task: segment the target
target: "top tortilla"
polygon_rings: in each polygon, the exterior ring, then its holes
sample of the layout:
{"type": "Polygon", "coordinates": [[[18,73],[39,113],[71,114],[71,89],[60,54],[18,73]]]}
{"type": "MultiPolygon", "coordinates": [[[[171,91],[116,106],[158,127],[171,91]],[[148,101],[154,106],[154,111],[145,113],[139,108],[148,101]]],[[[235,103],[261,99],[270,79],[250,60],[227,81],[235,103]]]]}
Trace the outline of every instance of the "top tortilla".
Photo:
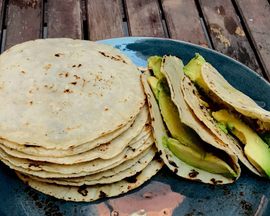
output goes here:
{"type": "Polygon", "coordinates": [[[239,91],[229,84],[224,78],[212,65],[208,63],[204,63],[201,69],[202,76],[205,82],[212,92],[217,95],[220,99],[232,106],[239,112],[247,116],[252,118],[259,119],[266,122],[270,122],[270,112],[263,109],[259,106],[249,97],[243,93],[239,91]]]}
{"type": "Polygon", "coordinates": [[[42,39],[19,44],[4,52],[0,57],[0,114],[0,136],[7,140],[21,144],[40,146],[49,149],[66,149],[75,147],[123,127],[143,108],[145,98],[140,81],[140,72],[132,61],[118,50],[111,46],[88,41],[65,39],[42,39]]]}

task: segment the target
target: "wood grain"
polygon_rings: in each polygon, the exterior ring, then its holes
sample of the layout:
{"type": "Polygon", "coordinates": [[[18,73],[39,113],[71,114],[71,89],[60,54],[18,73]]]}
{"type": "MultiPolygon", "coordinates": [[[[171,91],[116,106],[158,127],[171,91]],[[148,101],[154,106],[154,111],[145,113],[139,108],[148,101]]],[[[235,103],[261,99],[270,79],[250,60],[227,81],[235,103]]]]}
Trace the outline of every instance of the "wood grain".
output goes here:
{"type": "Polygon", "coordinates": [[[43,9],[43,0],[23,0],[25,1],[17,0],[10,0],[8,7],[8,17],[6,33],[6,37],[5,50],[16,44],[21,43],[26,41],[40,38],[42,35],[42,31],[43,9]]]}
{"type": "Polygon", "coordinates": [[[125,6],[127,15],[127,19],[129,30],[129,34],[132,36],[144,36],[165,37],[164,32],[162,24],[162,19],[159,6],[158,0],[125,0],[125,6]]]}
{"type": "Polygon", "coordinates": [[[86,0],[87,6],[87,12],[88,24],[89,36],[90,40],[94,40],[92,41],[110,38],[120,37],[124,36],[123,24],[122,17],[122,13],[120,7],[120,0],[86,0]]]}
{"type": "Polygon", "coordinates": [[[269,62],[270,54],[270,25],[269,27],[270,21],[270,6],[267,0],[235,0],[241,15],[249,33],[257,51],[258,55],[266,73],[269,80],[270,80],[270,60],[269,62]]]}
{"type": "Polygon", "coordinates": [[[0,42],[2,38],[2,29],[4,17],[4,10],[5,4],[5,0],[0,0],[0,42]]]}
{"type": "Polygon", "coordinates": [[[53,38],[66,37],[76,39],[83,39],[82,17],[81,6],[81,1],[79,0],[48,0],[47,24],[48,38],[53,38]]]}
{"type": "Polygon", "coordinates": [[[262,71],[259,66],[254,53],[252,49],[246,36],[242,26],[239,20],[231,0],[218,0],[214,1],[210,0],[200,0],[200,4],[206,23],[209,32],[212,40],[214,49],[231,57],[241,62],[252,69],[260,75],[263,76],[262,71]]]}
{"type": "Polygon", "coordinates": [[[201,24],[199,15],[194,0],[189,1],[183,0],[162,0],[162,6],[165,17],[166,22],[170,38],[181,40],[197,44],[204,46],[207,46],[205,35],[201,24]]]}

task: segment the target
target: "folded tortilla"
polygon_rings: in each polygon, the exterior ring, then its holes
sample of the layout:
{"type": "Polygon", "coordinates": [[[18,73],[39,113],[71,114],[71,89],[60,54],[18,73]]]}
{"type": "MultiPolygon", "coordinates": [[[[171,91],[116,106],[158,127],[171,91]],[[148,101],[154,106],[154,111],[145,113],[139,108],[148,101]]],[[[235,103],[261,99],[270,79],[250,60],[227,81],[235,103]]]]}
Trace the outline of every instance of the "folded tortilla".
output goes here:
{"type": "Polygon", "coordinates": [[[150,112],[152,119],[152,125],[154,130],[155,142],[160,154],[160,156],[168,167],[179,176],[182,177],[193,180],[211,184],[225,184],[234,182],[240,176],[240,167],[236,155],[220,140],[212,133],[199,121],[188,107],[184,101],[180,86],[181,79],[184,75],[183,70],[183,64],[180,58],[172,56],[163,56],[161,72],[165,75],[171,91],[171,99],[177,107],[179,112],[180,118],[183,123],[191,128],[200,136],[202,140],[206,142],[210,145],[224,152],[230,159],[231,167],[236,173],[238,177],[230,178],[226,177],[220,174],[214,174],[187,164],[174,155],[166,145],[163,145],[163,140],[169,137],[159,109],[159,107],[154,95],[146,79],[152,75],[147,70],[141,77],[142,82],[148,99],[148,104],[150,108],[150,112]]]}

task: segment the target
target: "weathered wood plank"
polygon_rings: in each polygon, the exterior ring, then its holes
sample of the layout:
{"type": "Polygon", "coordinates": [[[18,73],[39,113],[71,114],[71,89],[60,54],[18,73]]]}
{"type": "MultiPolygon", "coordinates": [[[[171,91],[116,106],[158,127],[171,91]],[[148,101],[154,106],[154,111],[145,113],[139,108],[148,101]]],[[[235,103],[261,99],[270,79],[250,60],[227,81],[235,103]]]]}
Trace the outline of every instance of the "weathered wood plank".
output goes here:
{"type": "Polygon", "coordinates": [[[122,19],[122,15],[120,7],[120,0],[109,0],[111,1],[103,0],[86,0],[87,6],[87,11],[89,35],[90,40],[98,40],[110,38],[120,37],[124,36],[123,23],[122,19]]]}
{"type": "Polygon", "coordinates": [[[5,0],[0,0],[0,42],[2,38],[2,29],[4,17],[4,10],[5,4],[5,0]]]}
{"type": "Polygon", "coordinates": [[[205,46],[207,46],[205,35],[201,24],[199,15],[194,0],[189,1],[183,0],[162,0],[162,6],[170,38],[181,40],[205,46]]]}
{"type": "Polygon", "coordinates": [[[164,37],[164,30],[162,24],[162,19],[159,6],[158,0],[125,0],[125,5],[129,30],[129,34],[132,36],[145,36],[164,37]]]}
{"type": "Polygon", "coordinates": [[[206,23],[209,32],[212,40],[214,49],[231,57],[241,62],[255,71],[262,76],[262,71],[259,66],[254,53],[252,49],[246,36],[242,26],[239,20],[231,0],[218,0],[214,1],[210,0],[199,0],[200,4],[206,23]]]}
{"type": "Polygon", "coordinates": [[[244,22],[254,44],[261,62],[267,75],[270,81],[270,60],[269,62],[270,56],[270,28],[269,24],[270,22],[270,6],[267,0],[235,0],[244,22]]]}
{"type": "Polygon", "coordinates": [[[53,38],[66,37],[76,39],[83,39],[83,30],[81,6],[81,0],[48,0],[48,13],[47,24],[48,38],[53,38]]]}
{"type": "Polygon", "coordinates": [[[10,0],[8,7],[8,17],[6,33],[6,37],[5,50],[16,44],[21,43],[26,41],[40,38],[42,35],[42,31],[43,9],[43,0],[23,0],[25,1],[17,0],[10,0]]]}

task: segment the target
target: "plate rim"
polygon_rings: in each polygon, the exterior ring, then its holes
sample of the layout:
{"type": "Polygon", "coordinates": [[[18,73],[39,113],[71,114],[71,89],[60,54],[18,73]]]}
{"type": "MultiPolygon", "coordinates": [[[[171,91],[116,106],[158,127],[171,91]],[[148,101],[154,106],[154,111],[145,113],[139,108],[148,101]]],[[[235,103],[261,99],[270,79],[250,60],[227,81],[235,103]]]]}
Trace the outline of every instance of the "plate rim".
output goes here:
{"type": "MultiPolygon", "coordinates": [[[[199,49],[202,49],[207,51],[208,52],[209,51],[216,54],[221,56],[229,60],[230,61],[232,61],[237,64],[241,65],[241,67],[246,68],[244,69],[250,72],[248,73],[253,73],[256,77],[266,83],[269,87],[270,89],[270,80],[269,78],[269,82],[265,77],[261,76],[252,69],[247,66],[239,61],[218,51],[210,48],[208,47],[204,47],[197,44],[176,39],[169,38],[153,37],[147,37],[141,36],[143,37],[133,36],[130,36],[126,37],[120,37],[104,39],[96,41],[97,42],[106,42],[124,39],[125,40],[130,40],[128,39],[134,40],[132,43],[139,40],[156,40],[173,41],[178,43],[187,45],[195,47],[199,49]]],[[[267,74],[264,74],[264,72],[261,73],[265,76],[267,76],[267,74]]]]}

